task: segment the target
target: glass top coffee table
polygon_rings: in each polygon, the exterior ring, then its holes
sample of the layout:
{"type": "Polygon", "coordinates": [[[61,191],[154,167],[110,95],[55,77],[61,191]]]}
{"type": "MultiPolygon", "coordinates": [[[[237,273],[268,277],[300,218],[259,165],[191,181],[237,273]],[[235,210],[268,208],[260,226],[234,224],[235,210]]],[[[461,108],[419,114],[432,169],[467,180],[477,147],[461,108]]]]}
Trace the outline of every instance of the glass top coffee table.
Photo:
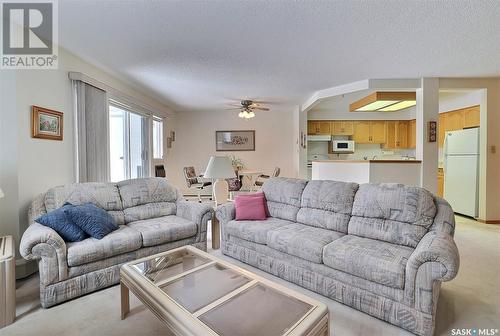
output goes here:
{"type": "Polygon", "coordinates": [[[125,264],[120,270],[121,284],[121,298],[122,320],[129,311],[129,290],[162,321],[175,335],[210,335],[233,336],[256,335],[274,336],[283,335],[329,335],[329,320],[327,307],[322,303],[219,259],[191,246],[186,246],[125,264]]]}

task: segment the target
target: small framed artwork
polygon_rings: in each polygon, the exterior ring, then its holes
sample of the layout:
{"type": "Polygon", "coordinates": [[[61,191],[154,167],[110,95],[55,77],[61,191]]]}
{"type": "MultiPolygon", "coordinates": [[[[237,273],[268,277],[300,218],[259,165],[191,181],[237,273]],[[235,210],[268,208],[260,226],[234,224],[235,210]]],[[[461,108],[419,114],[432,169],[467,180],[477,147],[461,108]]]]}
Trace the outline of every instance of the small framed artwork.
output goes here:
{"type": "Polygon", "coordinates": [[[428,124],[428,142],[436,142],[437,140],[437,122],[435,121],[429,121],[428,124]]]}
{"type": "Polygon", "coordinates": [[[38,138],[45,139],[56,140],[63,141],[63,113],[56,111],[36,106],[32,106],[32,138],[38,138]]]}
{"type": "Polygon", "coordinates": [[[230,130],[228,131],[216,131],[216,151],[255,151],[255,130],[230,130]]]}

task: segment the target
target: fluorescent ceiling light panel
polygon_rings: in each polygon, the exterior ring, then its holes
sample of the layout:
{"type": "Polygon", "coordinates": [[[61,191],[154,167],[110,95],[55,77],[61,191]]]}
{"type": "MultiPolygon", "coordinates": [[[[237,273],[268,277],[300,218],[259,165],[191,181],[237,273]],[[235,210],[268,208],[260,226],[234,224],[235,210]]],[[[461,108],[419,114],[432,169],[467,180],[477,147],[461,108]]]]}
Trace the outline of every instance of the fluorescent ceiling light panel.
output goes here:
{"type": "Polygon", "coordinates": [[[408,108],[416,105],[416,101],[402,101],[397,103],[378,110],[379,111],[385,112],[389,112],[396,111],[408,108]]]}
{"type": "Polygon", "coordinates": [[[396,100],[390,100],[386,101],[376,101],[374,102],[357,109],[355,110],[358,111],[376,111],[394,104],[399,102],[396,100]]]}

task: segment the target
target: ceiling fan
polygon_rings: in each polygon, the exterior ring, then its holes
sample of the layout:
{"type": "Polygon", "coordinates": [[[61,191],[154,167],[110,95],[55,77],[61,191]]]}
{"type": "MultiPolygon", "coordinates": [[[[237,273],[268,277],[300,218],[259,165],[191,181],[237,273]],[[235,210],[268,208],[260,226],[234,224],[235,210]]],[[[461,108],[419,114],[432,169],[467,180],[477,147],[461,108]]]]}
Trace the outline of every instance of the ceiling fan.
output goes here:
{"type": "Polygon", "coordinates": [[[245,119],[250,119],[256,116],[254,110],[269,111],[270,109],[266,107],[260,106],[260,102],[246,99],[248,100],[243,100],[241,101],[239,106],[235,106],[231,108],[227,108],[229,109],[240,110],[239,117],[245,119]]]}

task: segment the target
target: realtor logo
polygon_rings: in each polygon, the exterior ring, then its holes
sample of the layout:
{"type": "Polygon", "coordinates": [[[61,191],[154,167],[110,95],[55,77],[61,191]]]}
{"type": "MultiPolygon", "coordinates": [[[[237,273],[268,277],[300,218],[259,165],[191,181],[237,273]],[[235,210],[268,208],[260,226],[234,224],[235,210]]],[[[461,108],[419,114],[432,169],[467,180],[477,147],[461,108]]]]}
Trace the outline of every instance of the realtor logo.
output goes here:
{"type": "Polygon", "coordinates": [[[57,4],[56,0],[32,0],[28,2],[16,0],[0,0],[2,24],[1,25],[2,31],[1,35],[2,39],[1,48],[2,46],[0,69],[57,69],[58,50],[57,39],[58,35],[57,26],[57,4]]]}

